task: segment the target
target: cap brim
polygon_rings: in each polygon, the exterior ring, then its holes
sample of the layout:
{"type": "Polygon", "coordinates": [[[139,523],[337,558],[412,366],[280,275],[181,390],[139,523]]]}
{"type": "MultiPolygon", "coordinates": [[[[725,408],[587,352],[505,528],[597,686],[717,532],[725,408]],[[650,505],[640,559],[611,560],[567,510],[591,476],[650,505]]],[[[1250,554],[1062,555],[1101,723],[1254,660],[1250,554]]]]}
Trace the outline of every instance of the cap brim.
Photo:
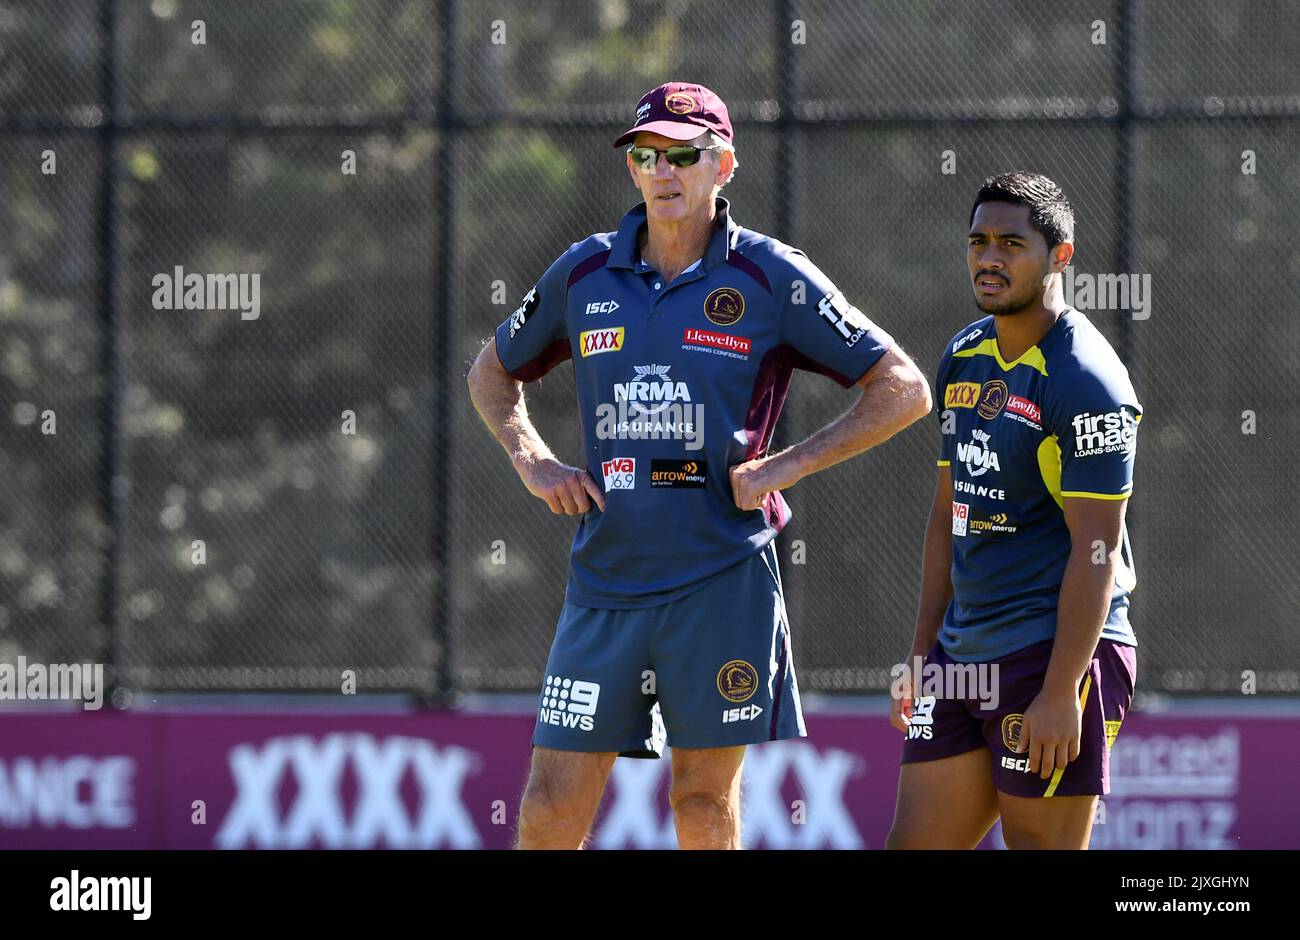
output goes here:
{"type": "Polygon", "coordinates": [[[710,128],[679,121],[657,121],[634,127],[625,132],[616,139],[613,145],[616,148],[633,140],[638,133],[653,133],[679,141],[685,141],[694,140],[710,128]]]}

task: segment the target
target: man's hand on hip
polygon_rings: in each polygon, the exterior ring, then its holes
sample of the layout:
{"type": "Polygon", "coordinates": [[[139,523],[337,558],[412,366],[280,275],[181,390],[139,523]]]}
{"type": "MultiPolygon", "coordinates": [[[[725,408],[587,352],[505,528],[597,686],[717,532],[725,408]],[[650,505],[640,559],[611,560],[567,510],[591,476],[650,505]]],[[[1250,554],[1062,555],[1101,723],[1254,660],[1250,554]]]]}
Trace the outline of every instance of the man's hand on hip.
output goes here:
{"type": "Polygon", "coordinates": [[[517,467],[521,479],[530,493],[546,502],[554,514],[582,514],[590,511],[592,501],[604,512],[605,501],[602,489],[587,470],[563,464],[554,458],[543,458],[517,467]]]}
{"type": "Polygon", "coordinates": [[[761,508],[769,493],[793,484],[794,480],[786,480],[777,478],[778,465],[774,464],[775,455],[748,461],[728,468],[735,506],[742,510],[749,511],[761,508]]]}

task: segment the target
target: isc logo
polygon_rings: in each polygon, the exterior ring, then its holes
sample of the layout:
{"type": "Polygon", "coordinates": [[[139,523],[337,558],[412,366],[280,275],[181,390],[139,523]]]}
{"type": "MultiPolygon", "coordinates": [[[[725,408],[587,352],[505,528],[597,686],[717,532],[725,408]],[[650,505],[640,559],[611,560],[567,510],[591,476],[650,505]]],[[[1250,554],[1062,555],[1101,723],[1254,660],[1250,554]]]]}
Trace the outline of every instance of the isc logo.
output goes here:
{"type": "Polygon", "coordinates": [[[1005,756],[1000,759],[1002,768],[1014,771],[1026,772],[1030,772],[1029,761],[1028,757],[1017,759],[1005,756]]]}
{"type": "Polygon", "coordinates": [[[600,313],[610,313],[616,311],[620,306],[616,301],[591,302],[587,306],[585,312],[588,315],[600,313]]]}
{"type": "Polygon", "coordinates": [[[579,339],[581,357],[622,350],[624,337],[624,327],[619,327],[580,332],[579,339]]]}
{"type": "Polygon", "coordinates": [[[759,704],[745,706],[727,709],[722,712],[722,723],[729,723],[752,720],[758,717],[765,711],[759,704]]]}

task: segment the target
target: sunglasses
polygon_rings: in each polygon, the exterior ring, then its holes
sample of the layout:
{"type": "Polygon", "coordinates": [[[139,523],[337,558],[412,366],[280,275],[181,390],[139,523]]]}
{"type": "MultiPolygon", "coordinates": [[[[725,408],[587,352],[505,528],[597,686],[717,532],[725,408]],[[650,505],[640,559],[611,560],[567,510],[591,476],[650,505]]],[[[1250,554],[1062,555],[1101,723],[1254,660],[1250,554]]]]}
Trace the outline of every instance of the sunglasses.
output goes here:
{"type": "Polygon", "coordinates": [[[632,146],[627,151],[643,172],[652,172],[657,163],[660,155],[664,155],[671,166],[682,168],[693,166],[698,162],[703,151],[721,149],[715,146],[700,148],[689,145],[680,145],[661,150],[649,147],[632,146]]]}

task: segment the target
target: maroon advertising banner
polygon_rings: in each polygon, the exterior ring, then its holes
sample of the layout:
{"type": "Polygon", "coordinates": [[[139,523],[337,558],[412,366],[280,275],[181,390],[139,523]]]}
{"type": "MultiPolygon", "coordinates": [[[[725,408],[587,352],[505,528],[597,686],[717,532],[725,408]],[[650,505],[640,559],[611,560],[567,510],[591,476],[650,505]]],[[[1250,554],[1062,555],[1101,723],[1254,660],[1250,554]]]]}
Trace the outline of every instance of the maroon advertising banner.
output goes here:
{"type": "MultiPolygon", "coordinates": [[[[0,713],[0,848],[508,848],[529,758],[532,714],[418,712],[409,714],[116,712],[30,713],[0,713]]],[[[1112,753],[1113,792],[1099,805],[1093,848],[1299,848],[1300,717],[1185,717],[1138,713],[1126,720],[1112,753]]],[[[892,816],[901,737],[880,714],[809,714],[810,738],[751,747],[745,762],[743,823],[746,846],[773,849],[881,849],[892,816]]],[[[672,848],[676,844],[667,799],[669,761],[618,759],[592,835],[594,848],[672,848]]],[[[1001,845],[996,828],[985,846],[1001,845]]]]}

